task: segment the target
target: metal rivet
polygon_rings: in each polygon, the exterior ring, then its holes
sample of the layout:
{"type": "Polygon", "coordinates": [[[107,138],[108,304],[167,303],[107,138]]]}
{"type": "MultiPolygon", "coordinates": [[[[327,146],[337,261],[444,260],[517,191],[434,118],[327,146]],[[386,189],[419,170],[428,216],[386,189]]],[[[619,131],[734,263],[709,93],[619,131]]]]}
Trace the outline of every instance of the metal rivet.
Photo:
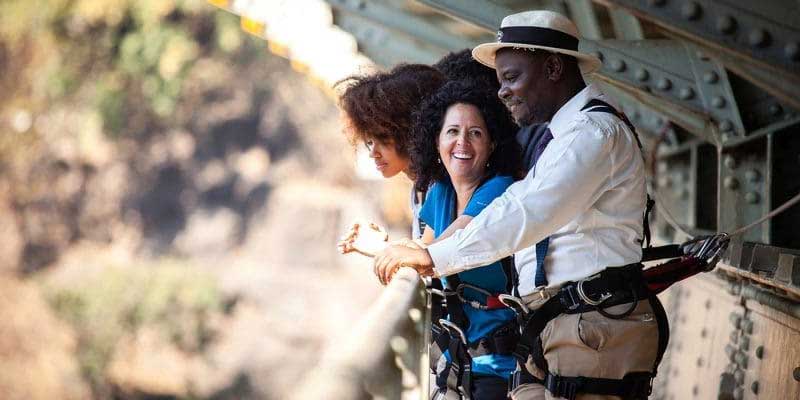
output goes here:
{"type": "Polygon", "coordinates": [[[756,29],[751,31],[748,36],[748,40],[750,45],[756,47],[764,47],[768,45],[770,40],[769,33],[762,29],[756,29]]]}
{"type": "Polygon", "coordinates": [[[700,17],[702,9],[697,3],[693,2],[688,2],[682,6],[681,11],[683,17],[690,20],[694,20],[700,17]]]}
{"type": "Polygon", "coordinates": [[[703,328],[700,333],[701,337],[703,338],[707,337],[708,333],[707,329],[703,328]]]}
{"type": "Polygon", "coordinates": [[[690,99],[694,97],[694,90],[691,88],[684,88],[680,90],[679,95],[681,99],[686,100],[690,99]]]}
{"type": "Polygon", "coordinates": [[[784,49],[784,53],[786,57],[793,61],[797,61],[800,60],[800,45],[796,42],[790,42],[785,45],[784,49]]]}
{"type": "Polygon", "coordinates": [[[749,349],[750,340],[749,337],[744,336],[744,337],[741,338],[741,340],[739,344],[739,348],[744,351],[750,350],[749,349]]]}
{"type": "MultiPolygon", "coordinates": [[[[724,178],[723,183],[724,187],[730,190],[734,190],[738,188],[739,184],[738,180],[734,177],[730,176],[724,178]]],[[[733,325],[738,328],[739,323],[738,319],[736,322],[731,321],[735,324],[733,325]]]]}
{"type": "Polygon", "coordinates": [[[771,115],[775,116],[780,115],[783,111],[781,105],[777,104],[771,104],[768,109],[771,115]]]}
{"type": "Polygon", "coordinates": [[[764,347],[762,346],[758,346],[755,351],[755,354],[758,359],[763,359],[764,349],[764,347]]]}
{"type": "Polygon", "coordinates": [[[698,367],[702,367],[703,365],[703,361],[702,357],[699,357],[698,359],[697,357],[696,364],[698,367]]]}
{"type": "Polygon", "coordinates": [[[733,361],[733,359],[736,354],[736,348],[728,344],[729,345],[725,345],[725,354],[732,363],[733,361]]]}
{"type": "Polygon", "coordinates": [[[751,390],[754,394],[758,394],[759,388],[759,383],[758,381],[754,381],[751,385],[751,390]]]}
{"type": "Polygon", "coordinates": [[[733,128],[733,123],[729,120],[724,120],[720,122],[719,126],[720,130],[724,132],[731,131],[733,128]]]}
{"type": "Polygon", "coordinates": [[[734,373],[734,378],[737,383],[739,385],[743,383],[744,379],[744,371],[737,369],[734,373]]]}
{"type": "Polygon", "coordinates": [[[729,314],[729,320],[735,329],[739,329],[741,322],[741,317],[738,313],[733,312],[729,314]]]}
{"type": "Polygon", "coordinates": [[[714,71],[709,71],[704,74],[703,78],[706,83],[712,84],[717,82],[719,78],[718,74],[714,71]]]}
{"type": "Polygon", "coordinates": [[[646,81],[649,77],[649,72],[645,69],[638,69],[636,72],[635,76],[637,80],[642,81],[646,81]]]}
{"type": "Polygon", "coordinates": [[[729,34],[735,31],[736,27],[736,20],[730,16],[725,15],[718,18],[716,22],[716,27],[718,31],[722,33],[729,34]]]}
{"type": "Polygon", "coordinates": [[[793,377],[796,381],[800,382],[800,367],[798,367],[794,369],[793,373],[793,377]]]}
{"type": "Polygon", "coordinates": [[[726,105],[726,101],[723,97],[719,96],[717,96],[713,98],[711,103],[714,107],[718,108],[722,108],[726,105]]]}
{"type": "Polygon", "coordinates": [[[753,330],[753,321],[748,319],[744,319],[742,322],[742,327],[743,331],[747,334],[752,334],[753,330]]]}
{"type": "Polygon", "coordinates": [[[752,169],[747,171],[746,170],[745,177],[746,179],[751,182],[758,182],[760,178],[760,174],[758,170],[752,169]]]}
{"type": "Polygon", "coordinates": [[[724,160],[724,164],[727,168],[731,169],[735,169],[737,167],[737,163],[736,159],[732,156],[731,155],[727,155],[724,160]]]}
{"type": "Polygon", "coordinates": [[[625,62],[622,60],[613,60],[611,63],[611,69],[617,72],[621,72],[625,70],[626,66],[625,62]]]}
{"type": "Polygon", "coordinates": [[[735,356],[735,360],[738,365],[743,369],[747,369],[748,359],[748,358],[745,353],[741,352],[737,352],[735,356]]]}
{"type": "Polygon", "coordinates": [[[671,88],[672,84],[670,80],[666,78],[662,78],[658,81],[657,85],[658,89],[663,90],[669,90],[671,88]]]}
{"type": "Polygon", "coordinates": [[[735,400],[739,400],[743,399],[743,389],[741,388],[736,388],[733,393],[733,399],[735,400]]]}
{"type": "Polygon", "coordinates": [[[707,300],[704,305],[706,309],[710,309],[712,306],[712,304],[711,300],[707,300]]]}
{"type": "Polygon", "coordinates": [[[760,201],[760,196],[755,192],[747,192],[745,196],[745,201],[750,204],[756,204],[760,201]]]}
{"type": "Polygon", "coordinates": [[[692,389],[692,393],[695,397],[696,396],[699,394],[699,389],[698,385],[694,385],[692,389]]]}

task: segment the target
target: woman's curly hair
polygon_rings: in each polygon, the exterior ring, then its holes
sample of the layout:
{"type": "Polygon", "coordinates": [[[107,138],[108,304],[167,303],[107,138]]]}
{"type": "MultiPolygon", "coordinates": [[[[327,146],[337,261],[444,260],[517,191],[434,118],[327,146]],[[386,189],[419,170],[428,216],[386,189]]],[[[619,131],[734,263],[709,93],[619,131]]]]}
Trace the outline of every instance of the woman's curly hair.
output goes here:
{"type": "Polygon", "coordinates": [[[468,80],[472,85],[486,90],[491,95],[496,96],[500,87],[495,70],[482,64],[473,58],[471,49],[464,49],[460,51],[448,53],[432,66],[443,73],[449,81],[468,80]]]}
{"type": "Polygon", "coordinates": [[[408,148],[412,113],[417,106],[444,83],[445,77],[437,70],[431,66],[419,64],[399,64],[390,71],[358,76],[351,76],[337,83],[346,87],[339,100],[340,105],[345,113],[351,128],[347,130],[350,143],[355,145],[360,141],[375,139],[385,143],[393,142],[397,153],[402,156],[408,156],[408,148]]]}
{"type": "Polygon", "coordinates": [[[469,81],[462,80],[448,82],[424,102],[414,114],[411,135],[410,155],[411,159],[411,169],[416,175],[415,189],[425,191],[435,182],[441,180],[448,175],[444,165],[438,162],[439,156],[437,143],[447,110],[450,106],[460,103],[473,105],[480,111],[485,122],[491,141],[496,145],[488,161],[487,175],[506,175],[519,178],[521,170],[521,151],[516,139],[517,127],[514,123],[507,109],[496,96],[487,96],[485,90],[469,81]]]}

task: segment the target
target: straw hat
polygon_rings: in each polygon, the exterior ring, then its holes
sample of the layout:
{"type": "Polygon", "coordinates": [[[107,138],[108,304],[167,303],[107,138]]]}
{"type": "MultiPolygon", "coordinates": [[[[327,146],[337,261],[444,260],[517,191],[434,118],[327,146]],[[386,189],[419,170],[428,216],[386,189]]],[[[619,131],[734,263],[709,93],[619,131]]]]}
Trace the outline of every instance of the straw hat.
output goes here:
{"type": "Polygon", "coordinates": [[[475,59],[485,65],[495,69],[495,53],[502,48],[511,48],[536,50],[540,49],[572,56],[578,59],[580,69],[585,75],[597,70],[601,64],[600,58],[578,51],[579,36],[577,28],[573,22],[566,17],[556,12],[541,10],[523,12],[506,16],[502,21],[500,29],[497,34],[497,42],[480,44],[472,50],[472,54],[475,59]]]}

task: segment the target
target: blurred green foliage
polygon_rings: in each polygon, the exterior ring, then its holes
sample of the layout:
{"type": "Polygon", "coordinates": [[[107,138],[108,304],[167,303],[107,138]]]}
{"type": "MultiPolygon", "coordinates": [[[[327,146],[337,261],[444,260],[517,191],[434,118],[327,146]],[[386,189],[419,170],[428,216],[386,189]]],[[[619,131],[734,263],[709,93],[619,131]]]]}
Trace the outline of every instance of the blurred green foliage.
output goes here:
{"type": "Polygon", "coordinates": [[[223,313],[223,298],[212,275],[198,271],[197,267],[172,260],[166,260],[154,265],[143,265],[120,267],[108,267],[91,276],[71,284],[48,284],[44,291],[50,304],[59,316],[67,321],[75,328],[79,338],[78,358],[84,374],[96,392],[104,391],[106,368],[120,339],[126,336],[135,335],[140,328],[149,327],[165,335],[165,340],[186,352],[201,353],[212,339],[215,332],[209,322],[223,313]]]}
{"type": "Polygon", "coordinates": [[[129,126],[146,127],[153,123],[170,125],[170,118],[181,98],[185,80],[198,59],[216,52],[231,53],[239,49],[243,37],[236,16],[221,11],[201,0],[0,0],[0,48],[10,54],[3,67],[17,76],[9,77],[3,86],[14,85],[21,86],[12,95],[17,97],[10,101],[44,109],[58,102],[70,102],[92,108],[102,116],[104,131],[111,136],[139,133],[129,126]],[[148,124],[127,124],[131,115],[146,116],[148,124]],[[19,99],[28,95],[32,99],[19,99]]]}

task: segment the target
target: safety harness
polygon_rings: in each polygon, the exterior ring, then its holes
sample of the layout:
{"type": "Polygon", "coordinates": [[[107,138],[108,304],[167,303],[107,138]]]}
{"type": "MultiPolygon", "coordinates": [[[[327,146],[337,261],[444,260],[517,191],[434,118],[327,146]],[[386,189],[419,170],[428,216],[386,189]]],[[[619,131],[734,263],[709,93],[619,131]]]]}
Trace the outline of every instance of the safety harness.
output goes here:
{"type": "MultiPolygon", "coordinates": [[[[462,282],[457,274],[447,277],[447,284],[443,287],[440,279],[432,279],[428,289],[432,296],[431,311],[432,320],[431,329],[430,366],[436,377],[437,390],[432,399],[452,398],[453,394],[464,400],[471,400],[472,374],[471,367],[473,358],[489,354],[512,355],[519,337],[519,327],[514,319],[500,326],[486,336],[474,341],[469,342],[466,333],[471,324],[463,308],[464,304],[475,308],[487,310],[505,308],[498,296],[478,287],[462,282]],[[487,297],[484,303],[464,298],[464,293],[467,289],[479,292],[487,297]],[[449,352],[450,360],[442,363],[444,352],[449,352]],[[453,388],[457,388],[457,393],[453,393],[453,388]]],[[[500,261],[507,278],[507,294],[515,281],[515,270],[509,258],[500,261]]]]}
{"type": "MultiPolygon", "coordinates": [[[[542,385],[554,396],[574,400],[580,393],[617,396],[627,400],[647,399],[651,393],[653,380],[669,340],[669,326],[665,311],[656,295],[674,283],[703,271],[713,269],[719,256],[727,244],[727,238],[724,234],[694,240],[681,245],[654,247],[650,246],[649,214],[654,203],[648,194],[646,210],[643,219],[643,262],[671,258],[667,263],[646,269],[639,263],[606,269],[597,274],[576,282],[567,282],[554,294],[541,298],[545,303],[535,310],[530,311],[518,296],[500,296],[500,300],[516,312],[521,330],[520,339],[514,351],[514,355],[520,367],[512,376],[509,383],[509,392],[521,384],[537,383],[542,385]],[[630,372],[620,379],[612,379],[575,376],[561,376],[550,372],[543,350],[540,335],[550,321],[563,314],[575,314],[596,311],[609,319],[622,319],[633,313],[639,301],[646,299],[650,303],[657,323],[658,335],[657,356],[651,371],[630,372]],[[540,379],[528,373],[525,364],[530,356],[537,368],[544,372],[544,378],[540,379]],[[610,314],[606,308],[629,303],[629,308],[620,314],[610,314]]],[[[624,115],[602,100],[592,99],[581,111],[609,113],[621,119],[632,131],[641,150],[642,146],[634,127],[624,115]]],[[[541,257],[537,245],[537,260],[541,257]]]]}

